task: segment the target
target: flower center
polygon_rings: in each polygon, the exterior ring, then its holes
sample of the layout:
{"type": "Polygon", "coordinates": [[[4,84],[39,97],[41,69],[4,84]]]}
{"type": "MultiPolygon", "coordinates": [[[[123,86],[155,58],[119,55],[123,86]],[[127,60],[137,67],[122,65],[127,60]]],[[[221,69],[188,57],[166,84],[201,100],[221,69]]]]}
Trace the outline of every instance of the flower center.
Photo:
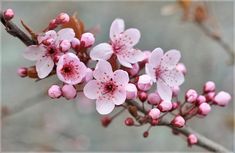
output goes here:
{"type": "Polygon", "coordinates": [[[107,94],[108,93],[112,94],[116,89],[117,87],[113,81],[112,80],[112,79],[104,85],[103,94],[107,94]]]}

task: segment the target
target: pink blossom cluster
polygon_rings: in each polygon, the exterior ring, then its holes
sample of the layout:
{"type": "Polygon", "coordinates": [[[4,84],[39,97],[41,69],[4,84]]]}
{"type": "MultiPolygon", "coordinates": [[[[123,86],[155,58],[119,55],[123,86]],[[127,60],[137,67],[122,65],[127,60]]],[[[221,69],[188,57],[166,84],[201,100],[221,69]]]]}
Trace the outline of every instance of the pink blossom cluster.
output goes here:
{"type": "MultiPolygon", "coordinates": [[[[116,107],[123,107],[128,110],[131,116],[125,119],[124,124],[128,126],[140,126],[146,124],[153,126],[164,124],[162,121],[166,115],[171,116],[170,126],[175,129],[184,127],[192,117],[202,117],[207,115],[212,110],[212,106],[224,106],[228,105],[231,98],[230,94],[224,91],[216,92],[216,86],[214,82],[209,81],[204,84],[203,91],[199,94],[195,89],[190,89],[185,92],[185,99],[181,102],[178,96],[180,92],[180,87],[184,81],[187,70],[184,64],[180,62],[181,55],[180,51],[173,49],[165,52],[160,48],[156,48],[152,51],[142,51],[136,47],[141,38],[141,34],[139,30],[135,28],[131,28],[125,29],[124,20],[118,18],[112,22],[109,33],[109,40],[95,45],[95,36],[91,33],[87,32],[82,34],[80,38],[76,38],[75,31],[71,28],[63,28],[57,31],[58,25],[69,22],[70,18],[66,13],[61,13],[49,23],[47,30],[42,33],[37,34],[37,41],[35,45],[28,46],[24,52],[23,56],[27,59],[35,62],[38,79],[43,79],[55,74],[60,82],[51,86],[48,90],[48,94],[51,98],[55,99],[63,97],[68,100],[75,99],[78,92],[83,92],[85,96],[95,102],[97,112],[103,115],[110,114],[116,107]],[[138,111],[141,109],[132,104],[134,102],[141,107],[142,114],[138,111]],[[88,61],[83,59],[83,55],[90,56],[88,61]]],[[[106,127],[110,124],[114,117],[104,116],[101,121],[103,126],[106,127]]],[[[198,142],[196,134],[189,134],[188,139],[189,146],[198,142]]],[[[18,69],[19,76],[24,77],[28,76],[28,69],[24,67],[18,69]]],[[[144,137],[148,137],[150,128],[142,134],[144,137]]],[[[9,9],[5,14],[9,19],[12,13],[9,9]]]]}

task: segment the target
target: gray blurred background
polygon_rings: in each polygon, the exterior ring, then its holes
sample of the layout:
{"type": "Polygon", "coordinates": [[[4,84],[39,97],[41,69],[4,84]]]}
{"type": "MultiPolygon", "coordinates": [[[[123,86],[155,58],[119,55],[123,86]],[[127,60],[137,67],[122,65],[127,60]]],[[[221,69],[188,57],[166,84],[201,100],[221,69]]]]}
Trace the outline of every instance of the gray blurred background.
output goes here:
{"type": "MultiPolygon", "coordinates": [[[[22,66],[29,66],[33,64],[22,57],[22,52],[25,48],[24,44],[17,39],[6,33],[1,24],[1,57],[2,105],[6,114],[8,112],[9,116],[5,117],[2,122],[2,151],[20,151],[24,152],[33,151],[123,151],[134,151],[138,152],[149,151],[187,152],[192,151],[203,151],[203,149],[196,147],[188,148],[185,138],[174,136],[168,128],[162,127],[153,128],[150,132],[150,136],[146,139],[142,138],[142,134],[148,127],[134,128],[127,128],[123,123],[126,115],[125,113],[120,116],[107,128],[103,128],[99,122],[100,117],[94,109],[95,104],[78,98],[77,100],[69,102],[63,99],[57,100],[51,100],[44,95],[50,85],[57,82],[56,76],[36,83],[30,79],[23,79],[17,76],[16,69],[22,66]]],[[[96,37],[96,44],[108,40],[110,23],[116,18],[123,18],[126,23],[126,27],[133,27],[138,28],[141,32],[142,37],[137,47],[143,50],[152,50],[157,47],[161,47],[166,51],[173,48],[180,50],[182,54],[182,61],[187,67],[188,73],[186,80],[181,89],[184,91],[190,88],[195,88],[200,92],[204,83],[209,80],[216,82],[218,90],[223,90],[233,94],[233,66],[229,66],[225,63],[229,58],[225,52],[219,45],[209,38],[193,23],[181,21],[182,11],[177,11],[174,15],[168,16],[162,16],[161,11],[162,7],[173,4],[174,2],[163,2],[159,1],[153,2],[6,2],[2,2],[2,10],[12,8],[15,12],[14,22],[22,28],[20,24],[20,18],[36,32],[39,32],[46,27],[50,19],[54,18],[59,12],[66,12],[70,14],[74,12],[78,12],[79,16],[84,22],[87,28],[100,24],[101,31],[96,37]]],[[[232,100],[228,107],[222,108],[214,106],[209,116],[203,119],[194,119],[189,122],[190,126],[200,133],[211,139],[232,150],[233,146],[234,113],[232,100]]],[[[208,2],[217,19],[221,29],[223,37],[228,44],[233,45],[234,42],[233,35],[234,30],[233,1],[221,2],[208,2]]]]}

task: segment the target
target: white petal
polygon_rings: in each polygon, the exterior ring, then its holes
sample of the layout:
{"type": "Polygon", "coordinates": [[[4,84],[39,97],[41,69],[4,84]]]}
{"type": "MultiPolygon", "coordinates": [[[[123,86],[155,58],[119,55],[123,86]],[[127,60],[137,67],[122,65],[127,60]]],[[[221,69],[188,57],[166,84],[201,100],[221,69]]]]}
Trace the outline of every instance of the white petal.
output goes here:
{"type": "Polygon", "coordinates": [[[36,66],[36,70],[38,74],[39,78],[44,78],[49,75],[49,74],[52,70],[54,66],[54,63],[52,59],[50,58],[52,57],[46,56],[42,56],[38,61],[37,59],[36,66]]]}
{"type": "Polygon", "coordinates": [[[157,48],[153,50],[150,56],[149,60],[149,64],[154,65],[152,66],[157,67],[160,63],[161,59],[163,56],[163,50],[161,48],[157,48]]]}
{"type": "Polygon", "coordinates": [[[93,75],[96,80],[101,81],[105,81],[109,80],[113,77],[113,73],[112,68],[110,63],[104,60],[100,60],[97,64],[95,70],[93,71],[93,75]]]}
{"type": "Polygon", "coordinates": [[[150,76],[153,81],[156,82],[156,78],[155,71],[154,67],[148,63],[146,63],[145,68],[146,74],[150,76]]]}
{"type": "Polygon", "coordinates": [[[120,63],[122,65],[129,68],[132,68],[132,65],[125,59],[121,56],[117,55],[118,60],[120,63]]]}
{"type": "Polygon", "coordinates": [[[49,39],[47,38],[51,38],[55,40],[56,40],[57,36],[57,35],[56,31],[52,30],[49,31],[48,31],[45,33],[39,34],[37,38],[39,44],[44,40],[49,39]]]}
{"type": "Polygon", "coordinates": [[[37,45],[30,45],[32,46],[28,46],[24,52],[23,55],[25,59],[26,57],[26,59],[34,61],[41,57],[44,53],[45,55],[46,50],[47,49],[40,45],[39,46],[37,45]]]}
{"type": "Polygon", "coordinates": [[[172,97],[172,91],[170,87],[160,79],[158,79],[157,82],[157,91],[158,93],[161,98],[162,99],[166,101],[171,101],[172,97]]]}
{"type": "Polygon", "coordinates": [[[118,84],[124,87],[128,84],[129,80],[129,77],[127,72],[122,70],[116,70],[113,75],[113,80],[118,84]]]}
{"type": "Polygon", "coordinates": [[[126,61],[128,61],[130,63],[136,63],[140,61],[144,60],[145,57],[143,52],[137,49],[131,48],[132,49],[127,49],[122,52],[124,54],[120,54],[119,56],[123,56],[124,59],[125,57],[126,61]]]}
{"type": "Polygon", "coordinates": [[[122,33],[118,40],[121,42],[119,43],[125,45],[126,48],[131,48],[139,42],[141,35],[138,29],[131,28],[129,29],[128,29],[122,33]]]}
{"type": "Polygon", "coordinates": [[[69,28],[65,28],[63,29],[59,31],[58,30],[56,44],[59,44],[61,40],[66,40],[70,41],[75,37],[75,33],[73,29],[69,28]]]}
{"type": "Polygon", "coordinates": [[[162,68],[165,69],[170,70],[174,68],[175,68],[181,57],[181,55],[179,51],[177,50],[171,50],[167,52],[166,52],[162,58],[161,65],[162,68]]]}
{"type": "Polygon", "coordinates": [[[110,29],[110,38],[113,42],[119,35],[119,34],[123,32],[125,27],[124,22],[124,20],[120,19],[115,19],[112,23],[110,29]]]}
{"type": "Polygon", "coordinates": [[[98,85],[96,80],[92,80],[88,82],[85,86],[83,90],[85,96],[90,99],[97,99],[98,94],[99,92],[98,85]]]}
{"type": "Polygon", "coordinates": [[[164,81],[168,86],[172,87],[176,86],[180,86],[184,81],[184,75],[180,72],[175,69],[172,70],[166,71],[165,71],[160,75],[162,76],[160,76],[163,81],[164,79],[164,81]]]}
{"type": "Polygon", "coordinates": [[[98,45],[93,48],[90,53],[90,58],[91,56],[92,60],[98,60],[102,59],[106,60],[110,58],[113,53],[113,50],[111,45],[107,43],[102,43],[98,45]]]}
{"type": "Polygon", "coordinates": [[[120,88],[114,93],[113,97],[114,95],[113,103],[117,105],[120,105],[124,103],[126,99],[126,92],[125,88],[120,88]]]}
{"type": "Polygon", "coordinates": [[[112,112],[115,106],[115,104],[113,102],[106,99],[97,99],[96,104],[96,109],[98,112],[99,113],[103,115],[104,115],[108,114],[112,112]]]}

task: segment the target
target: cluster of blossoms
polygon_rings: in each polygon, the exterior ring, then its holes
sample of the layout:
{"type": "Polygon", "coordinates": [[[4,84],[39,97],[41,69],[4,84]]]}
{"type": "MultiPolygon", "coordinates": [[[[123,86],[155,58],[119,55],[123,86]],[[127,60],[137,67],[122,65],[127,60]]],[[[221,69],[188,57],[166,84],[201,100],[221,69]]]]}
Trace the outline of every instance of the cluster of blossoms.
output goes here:
{"type": "MultiPolygon", "coordinates": [[[[75,32],[72,28],[63,28],[57,32],[55,30],[58,26],[70,22],[70,17],[65,13],[61,13],[54,19],[50,23],[46,31],[37,35],[36,44],[27,47],[24,53],[24,57],[29,60],[36,61],[35,67],[27,68],[20,68],[17,73],[22,77],[31,76],[32,71],[37,74],[34,78],[43,79],[52,75],[56,74],[62,85],[55,84],[50,87],[47,94],[54,99],[63,97],[69,100],[76,98],[78,92],[83,92],[86,97],[96,102],[96,109],[101,115],[106,115],[112,112],[115,107],[122,107],[129,112],[131,116],[126,118],[124,122],[126,126],[139,126],[149,124],[150,126],[165,125],[163,118],[167,115],[171,115],[171,120],[168,124],[175,129],[184,127],[189,119],[196,116],[206,116],[211,110],[211,105],[226,106],[232,97],[227,92],[221,91],[216,93],[216,86],[214,82],[210,81],[206,82],[203,88],[203,92],[200,94],[192,88],[185,92],[185,98],[182,102],[178,98],[180,87],[184,81],[187,70],[183,63],[179,63],[181,56],[180,52],[174,49],[164,52],[161,48],[157,48],[152,51],[142,51],[134,46],[139,42],[141,35],[138,29],[133,28],[125,29],[124,21],[121,19],[116,19],[112,22],[109,33],[110,41],[101,43],[93,47],[95,42],[95,38],[93,34],[88,32],[82,34],[80,38],[77,38],[75,32]],[[89,64],[90,61],[94,61],[94,65],[89,64]]],[[[101,120],[104,127],[108,126],[117,114],[112,117],[104,116],[101,120]]],[[[188,143],[191,145],[197,143],[197,136],[193,133],[188,136],[188,143]]],[[[148,137],[150,128],[142,134],[144,137],[148,137]]]]}

